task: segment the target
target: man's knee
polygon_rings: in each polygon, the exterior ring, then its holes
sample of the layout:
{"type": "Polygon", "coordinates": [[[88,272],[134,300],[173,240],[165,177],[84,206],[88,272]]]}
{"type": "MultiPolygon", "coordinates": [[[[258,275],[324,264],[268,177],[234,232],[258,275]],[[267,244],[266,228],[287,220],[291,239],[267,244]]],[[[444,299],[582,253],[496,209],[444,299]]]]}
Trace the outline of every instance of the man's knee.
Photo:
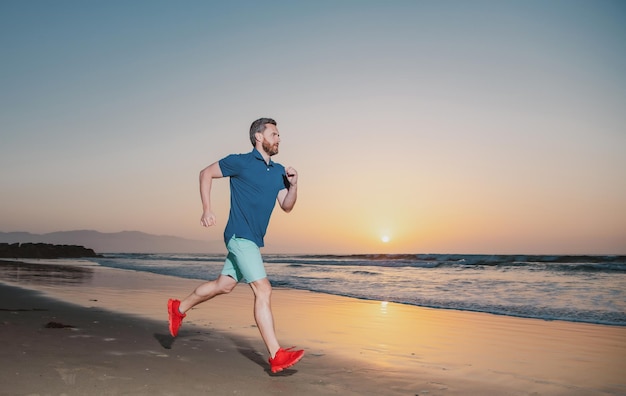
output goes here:
{"type": "Polygon", "coordinates": [[[231,292],[235,287],[237,285],[237,281],[231,277],[230,276],[220,275],[217,280],[217,288],[219,293],[222,294],[227,294],[231,292]]]}
{"type": "Polygon", "coordinates": [[[262,279],[249,283],[257,297],[264,297],[268,298],[271,296],[272,288],[270,283],[268,279],[266,278],[262,278],[262,279]]]}

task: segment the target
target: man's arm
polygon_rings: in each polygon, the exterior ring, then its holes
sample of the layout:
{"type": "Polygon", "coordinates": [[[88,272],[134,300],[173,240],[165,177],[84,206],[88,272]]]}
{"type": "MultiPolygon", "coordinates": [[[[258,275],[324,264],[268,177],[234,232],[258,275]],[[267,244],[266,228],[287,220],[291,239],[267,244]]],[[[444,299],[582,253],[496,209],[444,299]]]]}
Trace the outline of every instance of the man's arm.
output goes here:
{"type": "Polygon", "coordinates": [[[202,226],[207,227],[212,226],[216,224],[216,218],[211,209],[210,196],[212,183],[212,179],[223,177],[219,163],[215,162],[202,170],[199,177],[200,193],[203,209],[203,213],[201,219],[202,226]]]}
{"type": "Polygon", "coordinates": [[[288,213],[293,209],[297,200],[297,185],[298,175],[296,169],[289,167],[285,169],[287,179],[289,183],[289,187],[279,191],[277,198],[282,209],[284,211],[288,213]]]}

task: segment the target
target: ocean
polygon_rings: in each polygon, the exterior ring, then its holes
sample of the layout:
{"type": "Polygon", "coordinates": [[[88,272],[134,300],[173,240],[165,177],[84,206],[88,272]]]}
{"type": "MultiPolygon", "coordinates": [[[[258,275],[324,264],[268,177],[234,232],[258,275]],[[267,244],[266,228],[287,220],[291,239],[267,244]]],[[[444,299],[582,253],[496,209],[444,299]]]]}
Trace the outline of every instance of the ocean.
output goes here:
{"type": "MultiPolygon", "coordinates": [[[[268,277],[274,287],[285,287],[356,298],[400,303],[424,307],[472,311],[519,317],[626,326],[626,256],[583,256],[403,254],[399,255],[264,255],[268,277]]],[[[99,258],[89,258],[102,266],[148,272],[207,281],[219,275],[225,256],[212,254],[106,254],[99,258]]]]}

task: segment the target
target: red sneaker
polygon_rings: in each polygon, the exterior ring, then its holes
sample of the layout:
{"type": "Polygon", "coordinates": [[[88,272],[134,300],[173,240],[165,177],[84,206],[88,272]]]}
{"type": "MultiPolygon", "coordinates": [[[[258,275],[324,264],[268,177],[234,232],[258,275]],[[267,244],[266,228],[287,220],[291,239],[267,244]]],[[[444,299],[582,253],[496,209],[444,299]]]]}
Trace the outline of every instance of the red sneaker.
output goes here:
{"type": "Polygon", "coordinates": [[[169,329],[172,336],[176,337],[179,329],[182,323],[183,318],[185,318],[186,314],[181,314],[179,310],[180,300],[170,299],[168,301],[169,325],[169,329]]]}
{"type": "Polygon", "coordinates": [[[292,351],[293,347],[286,349],[280,348],[275,354],[274,358],[269,358],[270,367],[273,374],[286,368],[290,367],[297,363],[304,355],[304,350],[300,350],[292,351]]]}

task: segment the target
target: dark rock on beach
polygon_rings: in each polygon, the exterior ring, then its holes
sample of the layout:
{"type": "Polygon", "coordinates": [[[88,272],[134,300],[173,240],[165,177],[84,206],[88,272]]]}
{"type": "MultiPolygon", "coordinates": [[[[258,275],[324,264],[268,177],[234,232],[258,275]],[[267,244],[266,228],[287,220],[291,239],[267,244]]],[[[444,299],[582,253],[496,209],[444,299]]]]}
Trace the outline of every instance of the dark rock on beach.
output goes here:
{"type": "Polygon", "coordinates": [[[0,243],[0,258],[39,258],[44,259],[67,258],[99,257],[94,251],[95,250],[76,245],[57,245],[41,243],[15,243],[11,244],[5,243],[0,243]]]}

